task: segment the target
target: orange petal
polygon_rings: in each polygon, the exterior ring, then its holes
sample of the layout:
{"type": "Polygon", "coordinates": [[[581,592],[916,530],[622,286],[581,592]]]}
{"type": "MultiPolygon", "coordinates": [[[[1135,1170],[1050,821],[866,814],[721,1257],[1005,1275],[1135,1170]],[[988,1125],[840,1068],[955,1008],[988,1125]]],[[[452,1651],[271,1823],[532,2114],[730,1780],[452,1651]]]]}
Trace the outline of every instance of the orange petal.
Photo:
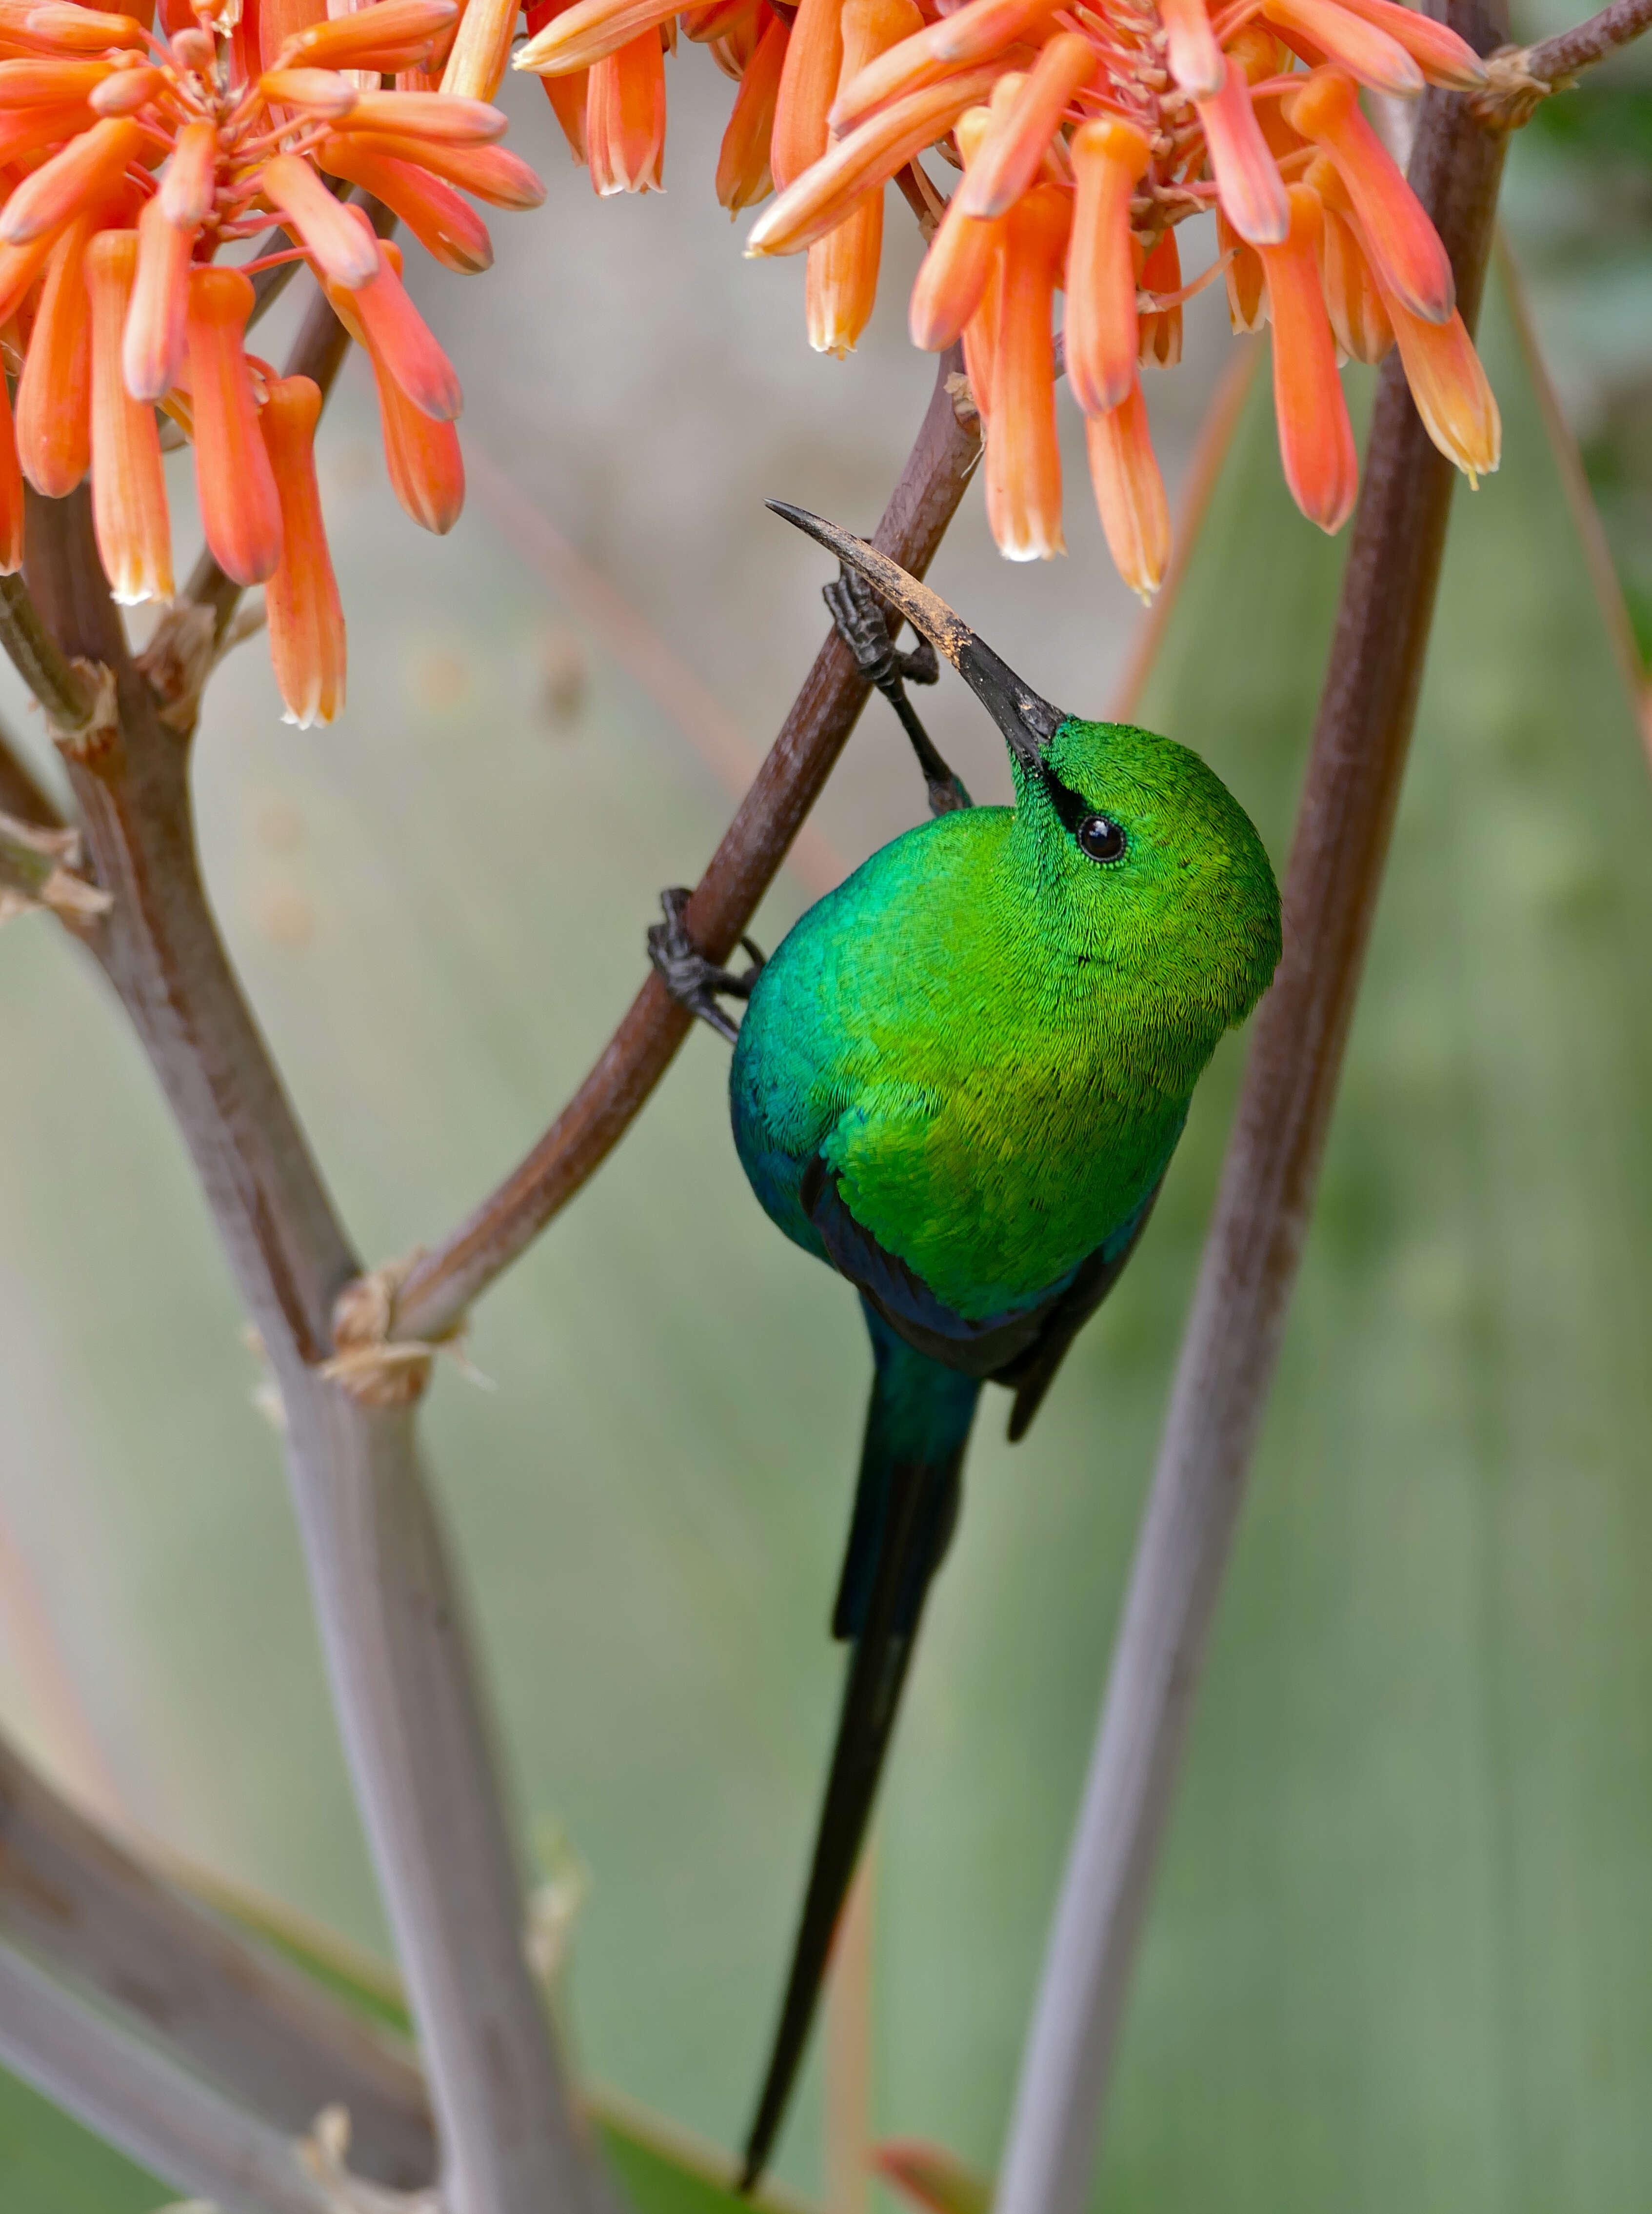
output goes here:
{"type": "Polygon", "coordinates": [[[253,286],[241,272],[228,268],[197,267],[190,274],[186,327],[198,495],[207,545],[228,577],[244,585],[263,582],[274,572],[281,554],[281,513],[277,488],[259,431],[243,340],[246,323],[254,303],[253,286]]]}
{"type": "Polygon", "coordinates": [[[1067,372],[1075,396],[1087,415],[1106,412],[1125,398],[1136,381],[1137,347],[1137,278],[1131,243],[1130,205],[1134,188],[1150,161],[1150,142],[1135,125],[1113,117],[1084,123],[1072,138],[1070,150],[1076,189],[1071,236],[1067,261],[1064,325],[1067,372]]]}
{"type": "Polygon", "coordinates": [[[8,322],[21,306],[42,270],[56,241],[55,235],[49,234],[22,247],[0,246],[0,323],[8,322]]]}
{"type": "Polygon", "coordinates": [[[1001,553],[1013,560],[1047,559],[1065,550],[1061,522],[1061,477],[1056,410],[1052,315],[1054,292],[1063,268],[1071,211],[1071,197],[1056,187],[1041,184],[1022,196],[1007,215],[1002,251],[1003,289],[985,461],[986,508],[990,527],[1001,553]]]}
{"type": "Polygon", "coordinates": [[[414,137],[435,144],[461,146],[489,144],[504,135],[508,119],[501,110],[485,102],[436,92],[363,90],[349,118],[351,131],[385,131],[414,137]]]}
{"type": "Polygon", "coordinates": [[[441,535],[452,529],[462,510],[466,486],[458,434],[451,422],[438,422],[415,408],[386,367],[357,312],[363,295],[339,289],[327,294],[344,326],[371,360],[375,377],[387,468],[393,491],[405,512],[420,526],[441,535]]]}
{"type": "Polygon", "coordinates": [[[991,92],[997,70],[989,64],[917,91],[883,108],[833,145],[778,196],[751,229],[745,250],[749,256],[796,252],[826,234],[863,193],[886,180],[907,161],[948,132],[964,111],[991,92]]]}
{"type": "Polygon", "coordinates": [[[155,198],[168,221],[192,232],[204,223],[213,206],[218,144],[216,127],[210,122],[201,120],[186,123],[178,132],[173,152],[160,180],[155,198]]]}
{"type": "Polygon", "coordinates": [[[814,351],[842,358],[852,350],[869,319],[875,304],[882,232],[882,196],[881,191],[869,193],[827,235],[808,248],[805,299],[808,342],[814,351]]]}
{"type": "Polygon", "coordinates": [[[271,382],[259,425],[280,498],[283,554],[265,590],[271,660],[286,711],[283,719],[302,729],[331,723],[344,706],[346,633],[322,517],[314,458],[314,435],[321,408],[321,394],[312,380],[299,376],[271,382]]]}
{"type": "Polygon", "coordinates": [[[660,188],[667,119],[667,104],[662,51],[657,28],[650,28],[592,67],[588,80],[587,131],[589,168],[594,187],[602,196],[660,188]]]}
{"type": "Polygon", "coordinates": [[[1009,112],[995,123],[988,142],[958,190],[963,214],[988,219],[1003,214],[1030,186],[1076,93],[1097,71],[1099,57],[1088,39],[1074,33],[1061,33],[1044,47],[1009,112]]]}
{"type": "Polygon", "coordinates": [[[27,37],[46,48],[68,53],[100,54],[110,47],[141,50],[144,44],[144,27],[131,14],[100,11],[75,5],[71,0],[41,0],[41,3],[27,9],[25,18],[27,37]]]}
{"type": "MultiPolygon", "coordinates": [[[[574,0],[531,39],[514,57],[513,67],[543,74],[564,74],[587,68],[616,52],[645,32],[655,29],[676,14],[682,0],[574,0]]],[[[472,8],[481,0],[468,0],[472,8]]]]}
{"type": "MultiPolygon", "coordinates": [[[[1140,365],[1174,366],[1180,361],[1182,346],[1182,309],[1179,304],[1141,315],[1137,358],[1140,365]]],[[[1167,295],[1177,293],[1181,288],[1181,268],[1174,230],[1166,229],[1145,257],[1141,274],[1142,290],[1151,293],[1167,295]]]]}
{"type": "Polygon", "coordinates": [[[1281,242],[1289,233],[1289,216],[1283,182],[1275,160],[1259,126],[1244,73],[1229,63],[1220,93],[1196,103],[1222,207],[1238,235],[1253,246],[1281,242]]]}
{"type": "Polygon", "coordinates": [[[320,158],[327,171],[365,187],[400,217],[436,260],[457,273],[476,273],[490,268],[494,256],[487,227],[460,196],[420,166],[383,154],[370,140],[341,151],[340,142],[333,142],[320,158]]]}
{"type": "Polygon", "coordinates": [[[782,18],[771,15],[742,77],[720,150],[715,181],[718,203],[734,213],[762,199],[771,189],[770,144],[788,40],[788,27],[782,18]]]}
{"type": "Polygon", "coordinates": [[[4,377],[0,376],[0,574],[13,575],[21,567],[23,555],[24,521],[24,496],[10,403],[4,377]]]}
{"type": "Polygon", "coordinates": [[[88,103],[94,113],[101,116],[132,115],[165,92],[168,81],[166,71],[153,65],[120,70],[107,78],[89,94],[88,103]]]}
{"type": "Polygon", "coordinates": [[[1265,271],[1258,251],[1240,239],[1219,207],[1216,213],[1218,249],[1227,258],[1224,272],[1231,327],[1235,333],[1250,333],[1261,329],[1266,322],[1266,295],[1265,271]]]}
{"type": "Polygon", "coordinates": [[[842,53],[841,20],[843,0],[801,0],[791,27],[777,96],[770,157],[771,170],[777,189],[783,193],[826,150],[828,138],[827,119],[840,80],[842,53]]]}
{"type": "Polygon", "coordinates": [[[94,118],[94,110],[82,103],[62,107],[21,109],[0,113],[0,166],[13,163],[74,138],[90,128],[94,118]]]}
{"type": "Polygon", "coordinates": [[[1213,97],[1221,90],[1224,72],[1222,53],[1213,34],[1204,0],[1160,0],[1159,13],[1167,35],[1167,58],[1172,76],[1181,90],[1198,99],[1213,97]]]}
{"type": "Polygon", "coordinates": [[[124,333],[138,266],[139,243],[134,230],[101,231],[91,240],[85,259],[85,280],[90,300],[92,382],[90,425],[93,520],[100,555],[113,599],[124,606],[172,597],[174,589],[168,510],[157,424],[152,405],[132,399],[125,382],[122,366],[124,333]]]}
{"type": "Polygon", "coordinates": [[[1307,138],[1323,147],[1334,164],[1359,221],[1367,251],[1384,284],[1413,314],[1436,324],[1448,321],[1454,304],[1454,284],[1448,259],[1429,217],[1360,108],[1353,81],[1338,69],[1316,69],[1300,92],[1286,96],[1287,119],[1307,138]]]}
{"type": "Polygon", "coordinates": [[[1350,13],[1336,0],[1263,0],[1263,14],[1271,21],[1312,42],[1328,62],[1337,64],[1372,89],[1405,98],[1419,96],[1426,84],[1423,71],[1408,49],[1380,27],[1350,13]]]}
{"type": "Polygon", "coordinates": [[[1479,476],[1496,473],[1501,460],[1501,415],[1485,372],[1459,312],[1442,324],[1416,317],[1386,285],[1377,263],[1369,263],[1381,291],[1411,394],[1428,435],[1438,449],[1476,485],[1479,476]]]}
{"type": "Polygon", "coordinates": [[[90,464],[90,313],[84,274],[85,253],[93,229],[93,217],[82,213],[53,245],[17,389],[16,432],[19,459],[25,478],[43,496],[61,498],[82,482],[90,464]]]}
{"type": "Polygon", "coordinates": [[[371,283],[380,270],[378,242],[369,223],[327,189],[309,162],[294,154],[277,154],[265,162],[257,175],[262,196],[307,250],[317,269],[331,282],[354,291],[371,283]]]}
{"type": "Polygon", "coordinates": [[[87,103],[95,90],[115,72],[116,64],[108,59],[32,57],[0,59],[0,109],[8,110],[24,107],[87,103]]]}
{"type": "MultiPolygon", "coordinates": [[[[497,95],[511,58],[511,46],[522,0],[467,0],[442,77],[441,90],[445,95],[491,102],[497,95]]],[[[519,55],[516,66],[528,66],[519,55]]]]}
{"type": "Polygon", "coordinates": [[[25,180],[0,210],[0,242],[21,245],[59,228],[91,200],[123,176],[129,162],[137,159],[146,143],[140,125],[130,119],[101,119],[25,180]]]}
{"type": "Polygon", "coordinates": [[[168,221],[158,195],[146,202],[137,223],[136,276],[126,319],[123,352],[125,382],[129,393],[137,400],[152,402],[163,399],[176,382],[185,360],[188,278],[196,234],[168,221]]]}
{"type": "MultiPolygon", "coordinates": [[[[914,345],[926,351],[941,351],[958,338],[980,304],[991,277],[995,251],[1002,237],[1002,220],[986,221],[964,215],[954,193],[929,246],[914,284],[909,309],[909,329],[914,345]]],[[[968,109],[956,124],[954,135],[966,170],[976,158],[990,129],[991,110],[984,106],[968,109]]]]}
{"type": "Polygon", "coordinates": [[[1321,222],[1320,202],[1309,187],[1296,184],[1289,188],[1291,232],[1283,246],[1260,248],[1268,281],[1272,333],[1275,403],[1281,456],[1287,483],[1301,511],[1330,535],[1338,531],[1353,508],[1359,487],[1356,448],[1337,366],[1335,346],[1321,289],[1318,256],[1321,222]]]}
{"type": "Polygon", "coordinates": [[[259,0],[257,13],[257,60],[259,71],[275,68],[289,58],[296,63],[302,58],[302,50],[296,45],[307,31],[320,27],[326,21],[326,0],[259,0]]]}
{"type": "MultiPolygon", "coordinates": [[[[298,9],[309,15],[309,21],[285,27],[279,44],[273,50],[283,67],[302,65],[329,69],[369,68],[383,73],[411,66],[430,52],[460,17],[455,0],[387,0],[327,20],[323,14],[309,14],[314,0],[298,0],[298,9]]],[[[265,21],[272,0],[262,0],[259,35],[268,52],[265,21]]]]}
{"type": "MultiPolygon", "coordinates": [[[[586,120],[588,94],[588,72],[577,70],[568,76],[540,76],[539,81],[576,164],[586,167],[588,156],[586,120]]],[[[573,0],[530,0],[525,10],[525,22],[530,41],[570,4],[573,0]]]]}
{"type": "Polygon", "coordinates": [[[1060,0],[966,0],[966,5],[911,34],[844,82],[830,112],[831,130],[841,136],[887,101],[939,79],[957,68],[990,59],[1037,30],[1060,0]]]}
{"type": "Polygon", "coordinates": [[[525,161],[503,146],[487,145],[460,148],[436,145],[391,133],[357,136],[349,132],[331,135],[324,141],[319,158],[326,168],[334,150],[349,159],[352,151],[372,152],[420,167],[490,204],[514,210],[527,210],[542,205],[546,193],[543,181],[525,161]]]}
{"type": "Polygon", "coordinates": [[[1472,90],[1488,82],[1485,64],[1469,44],[1444,23],[1393,0],[1338,0],[1341,9],[1384,30],[1412,55],[1429,83],[1451,89],[1472,90]]]}
{"type": "Polygon", "coordinates": [[[1087,419],[1087,444],[1094,490],[1110,553],[1123,579],[1144,602],[1149,602],[1163,580],[1171,552],[1169,513],[1161,476],[1151,443],[1145,406],[1138,382],[1125,401],[1109,413],[1087,419]]]}
{"type": "Polygon", "coordinates": [[[339,120],[348,116],[359,99],[359,89],[352,78],[341,71],[310,67],[282,67],[265,71],[259,80],[259,89],[268,102],[303,111],[308,116],[339,120]]]}
{"type": "Polygon", "coordinates": [[[1393,344],[1393,329],[1351,223],[1337,209],[1325,206],[1320,257],[1320,273],[1327,311],[1338,345],[1348,357],[1370,364],[1382,361],[1393,344]]]}
{"type": "MultiPolygon", "coordinates": [[[[453,420],[462,412],[462,393],[454,368],[405,291],[401,279],[401,256],[398,246],[375,240],[380,264],[378,274],[366,286],[344,288],[327,284],[330,298],[336,289],[348,290],[374,352],[416,408],[436,420],[453,420]]],[[[355,219],[371,237],[370,227],[359,208],[351,211],[355,219]]]]}

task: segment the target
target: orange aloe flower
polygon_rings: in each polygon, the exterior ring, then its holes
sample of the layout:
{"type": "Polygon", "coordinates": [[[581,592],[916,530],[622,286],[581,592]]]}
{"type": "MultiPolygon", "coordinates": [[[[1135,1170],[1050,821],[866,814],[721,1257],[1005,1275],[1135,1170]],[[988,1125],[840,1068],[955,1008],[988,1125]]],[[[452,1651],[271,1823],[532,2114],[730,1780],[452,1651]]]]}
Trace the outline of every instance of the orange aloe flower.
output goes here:
{"type": "Polygon", "coordinates": [[[233,266],[230,258],[276,223],[293,242],[272,258],[303,258],[350,309],[378,376],[387,455],[405,505],[429,528],[449,527],[463,495],[453,419],[461,401],[453,370],[402,287],[396,251],[381,246],[363,211],[336,197],[322,173],[376,193],[448,268],[475,272],[492,260],[487,229],[464,194],[508,208],[537,205],[544,191],[527,165],[497,144],[506,119],[482,98],[502,73],[516,13],[498,0],[473,0],[461,40],[458,0],[384,0],[329,18],[326,0],[241,0],[219,15],[167,0],[164,33],[62,0],[0,0],[0,165],[10,165],[0,213],[0,314],[24,339],[15,419],[0,421],[0,560],[15,550],[17,506],[10,472],[58,496],[91,474],[94,529],[115,596],[125,603],[171,594],[169,529],[155,407],[162,405],[193,440],[198,500],[209,547],[237,583],[268,582],[273,657],[290,715],[324,721],[342,698],[343,642],[299,394],[286,389],[245,347],[259,261],[233,266]]]}
{"type": "MultiPolygon", "coordinates": [[[[870,318],[875,305],[882,237],[883,187],[869,190],[832,231],[808,248],[806,278],[806,314],[809,342],[814,351],[842,356],[851,351],[870,318]]],[[[844,0],[840,20],[841,81],[850,81],[867,63],[907,36],[922,21],[913,0],[844,0]]]]}
{"type": "Polygon", "coordinates": [[[932,188],[946,164],[962,173],[918,270],[908,315],[914,343],[936,349],[961,336],[969,383],[985,431],[988,512],[1002,551],[1016,559],[1057,551],[1062,537],[1049,360],[1053,291],[1065,280],[1064,342],[1070,381],[1087,418],[1090,467],[1111,551],[1131,589],[1150,596],[1170,558],[1167,513],[1137,371],[1178,361],[1186,303],[1218,278],[1236,331],[1273,322],[1282,449],[1288,479],[1304,509],[1329,529],[1345,518],[1355,483],[1337,356],[1379,360],[1393,341],[1436,441],[1472,475],[1496,466],[1496,406],[1454,307],[1450,264],[1425,213],[1358,109],[1360,85],[1411,98],[1428,84],[1467,89],[1486,82],[1485,65],[1458,34],[1395,0],[1090,0],[1081,9],[1051,0],[921,0],[905,34],[862,58],[849,51],[854,0],[805,0],[764,16],[758,0],[707,0],[682,10],[662,0],[575,0],[539,17],[517,64],[555,83],[679,21],[741,84],[716,173],[719,199],[733,209],[778,188],[747,235],[752,256],[810,253],[809,333],[838,349],[870,307],[870,240],[845,249],[880,187],[911,162],[932,188]],[[1218,259],[1184,284],[1177,227],[1205,211],[1216,216],[1218,259]],[[1068,240],[1064,270],[1029,246],[1059,229],[1068,240]]]}

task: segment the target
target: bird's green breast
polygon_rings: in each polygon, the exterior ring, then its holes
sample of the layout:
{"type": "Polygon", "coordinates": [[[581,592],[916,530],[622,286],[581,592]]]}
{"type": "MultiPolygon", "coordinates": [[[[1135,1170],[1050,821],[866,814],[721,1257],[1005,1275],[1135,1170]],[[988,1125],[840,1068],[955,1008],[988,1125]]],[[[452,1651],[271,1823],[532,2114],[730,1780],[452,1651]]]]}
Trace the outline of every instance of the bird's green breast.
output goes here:
{"type": "Polygon", "coordinates": [[[894,841],[803,918],[763,972],[743,1023],[733,1075],[736,1136],[748,1174],[781,1227],[812,1244],[781,1167],[821,1152],[852,1214],[949,1306],[974,1320],[1036,1300],[1131,1217],[1155,1183],[1180,1131],[1189,1095],[1223,1024],[1168,976],[1145,974],[1139,945],[1071,927],[1061,907],[1035,896],[1026,839],[1009,809],[978,808],[943,816],[894,841]]]}

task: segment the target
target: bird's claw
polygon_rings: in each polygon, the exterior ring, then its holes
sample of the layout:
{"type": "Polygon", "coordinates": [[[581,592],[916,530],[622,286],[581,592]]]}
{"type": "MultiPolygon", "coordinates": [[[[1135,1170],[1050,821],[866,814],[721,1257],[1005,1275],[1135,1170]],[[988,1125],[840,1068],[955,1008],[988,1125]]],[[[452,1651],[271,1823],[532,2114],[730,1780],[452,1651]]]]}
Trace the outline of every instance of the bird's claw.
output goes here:
{"type": "Polygon", "coordinates": [[[664,920],[649,927],[647,933],[648,956],[670,997],[731,1043],[738,1037],[738,1027],[718,1004],[718,994],[747,1000],[766,958],[748,937],[740,940],[753,965],[740,974],[713,963],[696,948],[687,931],[684,915],[691,896],[686,887],[663,890],[660,896],[664,920]]]}
{"type": "Polygon", "coordinates": [[[841,563],[839,577],[822,590],[838,633],[850,652],[862,676],[888,699],[910,739],[924,776],[931,813],[938,815],[970,805],[967,790],[941,756],[905,694],[905,683],[933,684],[939,680],[939,661],[932,643],[920,635],[911,651],[899,651],[891,640],[885,603],[867,579],[841,563]]]}

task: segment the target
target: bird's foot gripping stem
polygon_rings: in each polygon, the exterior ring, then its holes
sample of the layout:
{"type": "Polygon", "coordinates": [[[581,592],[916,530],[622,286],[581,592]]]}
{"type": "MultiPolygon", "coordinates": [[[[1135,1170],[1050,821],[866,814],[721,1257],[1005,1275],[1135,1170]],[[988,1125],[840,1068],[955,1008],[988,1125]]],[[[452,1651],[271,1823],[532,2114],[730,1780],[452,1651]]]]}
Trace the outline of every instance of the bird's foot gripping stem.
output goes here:
{"type": "Polygon", "coordinates": [[[906,683],[934,684],[939,678],[938,659],[932,644],[921,637],[912,651],[898,651],[890,636],[885,604],[866,578],[843,564],[838,578],[822,590],[838,633],[853,657],[859,671],[889,700],[909,737],[925,779],[931,814],[937,815],[970,806],[968,792],[939,753],[905,694],[906,683]]]}
{"type": "Polygon", "coordinates": [[[650,926],[646,935],[649,959],[670,997],[731,1043],[738,1037],[738,1027],[718,1003],[718,994],[747,1000],[765,963],[765,956],[747,937],[740,940],[753,965],[738,974],[710,962],[694,946],[683,918],[691,896],[686,887],[673,887],[661,892],[661,903],[665,920],[650,926]]]}

